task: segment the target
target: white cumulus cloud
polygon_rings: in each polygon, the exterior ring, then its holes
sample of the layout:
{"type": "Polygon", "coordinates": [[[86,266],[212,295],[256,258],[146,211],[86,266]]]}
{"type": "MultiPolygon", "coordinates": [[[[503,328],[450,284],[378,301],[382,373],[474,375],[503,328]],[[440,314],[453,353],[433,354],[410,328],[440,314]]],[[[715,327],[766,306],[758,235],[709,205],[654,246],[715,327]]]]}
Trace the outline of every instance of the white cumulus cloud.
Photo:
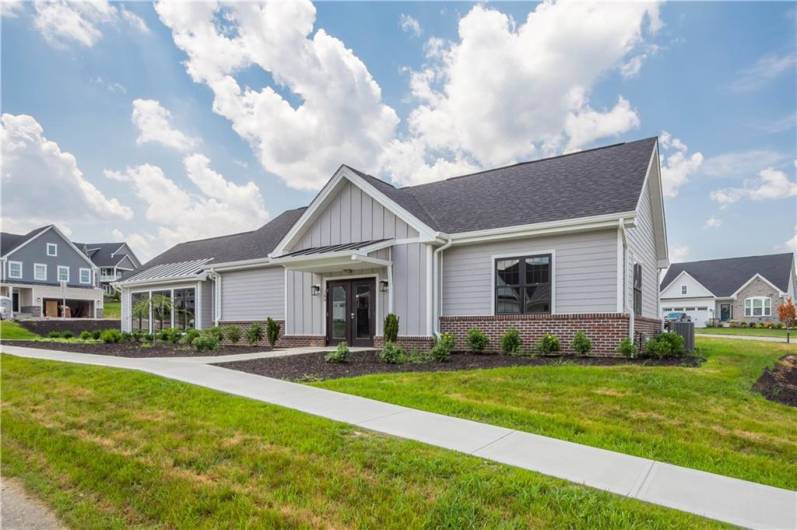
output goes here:
{"type": "Polygon", "coordinates": [[[416,37],[421,35],[422,31],[419,21],[413,17],[409,15],[401,13],[399,23],[402,31],[413,34],[416,37]]]}
{"type": "Polygon", "coordinates": [[[71,153],[62,151],[58,144],[45,137],[43,128],[31,115],[1,114],[0,143],[2,147],[2,172],[0,176],[2,187],[2,212],[3,224],[6,229],[23,230],[55,222],[61,226],[77,222],[93,222],[107,220],[131,219],[133,211],[117,199],[106,197],[80,170],[76,159],[71,153]]]}
{"type": "Polygon", "coordinates": [[[132,121],[140,131],[136,141],[138,144],[151,143],[159,143],[179,151],[186,151],[196,146],[196,140],[186,135],[174,127],[171,122],[172,117],[170,112],[155,100],[137,99],[133,101],[132,121]]]}
{"type": "Polygon", "coordinates": [[[669,247],[669,258],[671,263],[676,263],[685,262],[688,258],[690,251],[689,247],[685,245],[677,245],[669,247]]]}
{"type": "Polygon", "coordinates": [[[705,220],[703,227],[708,229],[711,228],[719,228],[722,224],[722,220],[718,218],[712,216],[705,220]]]}
{"type": "Polygon", "coordinates": [[[794,229],[794,236],[785,242],[785,247],[790,250],[794,252],[797,252],[797,226],[795,226],[794,229]]]}
{"type": "Polygon", "coordinates": [[[766,85],[784,73],[794,68],[797,63],[797,54],[793,52],[785,54],[768,54],[758,59],[755,64],[739,71],[737,77],[730,85],[731,90],[738,93],[745,93],[754,91],[766,85]]]}
{"type": "Polygon", "coordinates": [[[149,32],[146,24],[139,16],[120,5],[114,5],[106,0],[88,0],[73,2],[63,0],[49,1],[39,0],[34,3],[34,25],[48,43],[56,47],[63,47],[69,44],[76,43],[88,47],[93,46],[102,36],[102,26],[108,24],[118,24],[120,21],[141,32],[149,32]]]}
{"type": "Polygon", "coordinates": [[[667,198],[675,198],[678,194],[679,188],[688,182],[689,176],[700,168],[703,162],[703,155],[699,152],[689,154],[688,146],[679,139],[674,137],[668,131],[663,131],[659,137],[659,144],[661,148],[661,160],[663,195],[667,198]]]}
{"type": "Polygon", "coordinates": [[[734,187],[715,190],[710,193],[710,198],[723,206],[732,204],[746,198],[757,201],[782,199],[797,196],[797,182],[790,180],[784,171],[771,168],[767,168],[760,171],[756,177],[745,182],[743,187],[734,187]]]}

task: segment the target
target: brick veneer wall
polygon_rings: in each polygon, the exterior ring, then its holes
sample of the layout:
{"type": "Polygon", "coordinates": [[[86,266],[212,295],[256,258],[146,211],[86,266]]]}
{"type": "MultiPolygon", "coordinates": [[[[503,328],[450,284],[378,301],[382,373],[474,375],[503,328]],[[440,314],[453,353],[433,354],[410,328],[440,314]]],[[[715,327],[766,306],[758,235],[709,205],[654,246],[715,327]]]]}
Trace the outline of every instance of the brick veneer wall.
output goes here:
{"type": "MultiPolygon", "coordinates": [[[[409,351],[415,349],[422,351],[430,351],[434,343],[434,337],[418,336],[397,336],[397,342],[404,350],[409,351]]],[[[374,336],[374,347],[381,349],[385,344],[384,336],[374,336]]]]}
{"type": "Polygon", "coordinates": [[[551,315],[534,315],[445,316],[440,318],[440,327],[442,332],[452,333],[456,340],[455,350],[467,350],[466,336],[469,329],[476,327],[482,330],[491,340],[486,351],[500,352],[500,341],[503,334],[508,328],[516,328],[520,332],[524,350],[531,349],[545,332],[552,333],[560,339],[562,353],[572,353],[571,344],[576,331],[584,331],[592,341],[593,347],[592,355],[617,355],[616,348],[620,341],[628,336],[629,316],[618,313],[587,313],[583,314],[551,315]]]}
{"type": "Polygon", "coordinates": [[[653,319],[637,316],[635,319],[635,335],[634,340],[638,347],[642,348],[644,346],[644,342],[652,338],[662,331],[662,321],[657,319],[653,319]]]}
{"type": "MultiPolygon", "coordinates": [[[[286,336],[283,334],[285,329],[285,322],[282,320],[276,320],[280,325],[280,332],[278,340],[274,347],[295,347],[318,346],[325,346],[325,336],[286,336]]],[[[245,333],[247,329],[254,321],[220,321],[219,325],[223,327],[230,326],[238,326],[241,330],[241,340],[238,344],[248,344],[245,333]]],[[[264,338],[257,344],[261,346],[269,346],[266,334],[266,325],[265,321],[256,321],[263,325],[264,331],[264,338]]],[[[230,344],[226,337],[222,344],[230,344]]]]}

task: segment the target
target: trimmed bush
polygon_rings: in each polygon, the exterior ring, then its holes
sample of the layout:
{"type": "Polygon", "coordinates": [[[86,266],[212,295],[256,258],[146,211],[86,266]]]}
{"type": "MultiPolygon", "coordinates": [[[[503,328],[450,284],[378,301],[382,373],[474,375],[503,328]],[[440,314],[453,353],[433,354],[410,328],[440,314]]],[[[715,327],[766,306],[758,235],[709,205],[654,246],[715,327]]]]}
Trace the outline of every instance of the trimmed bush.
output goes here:
{"type": "Polygon", "coordinates": [[[578,354],[582,356],[587,355],[592,349],[592,341],[588,337],[584,331],[578,331],[575,335],[572,343],[572,347],[574,351],[578,354]]]}
{"type": "Polygon", "coordinates": [[[224,329],[218,326],[215,326],[202,330],[203,334],[209,335],[216,339],[220,343],[224,338],[224,329]]]}
{"type": "Polygon", "coordinates": [[[476,353],[482,353],[489,343],[489,339],[485,333],[478,328],[471,328],[468,332],[467,337],[467,341],[471,352],[476,353]]]}
{"type": "Polygon", "coordinates": [[[235,325],[231,325],[226,327],[224,331],[224,336],[225,334],[227,340],[232,344],[236,344],[240,341],[242,333],[240,327],[235,325]]]}
{"type": "Polygon", "coordinates": [[[92,332],[85,330],[87,331],[82,331],[78,337],[82,340],[89,340],[93,339],[93,337],[92,332]]]}
{"type": "Polygon", "coordinates": [[[134,334],[127,332],[121,332],[120,342],[124,343],[128,343],[135,342],[136,338],[134,334]]]}
{"type": "Polygon", "coordinates": [[[150,343],[152,343],[154,340],[154,335],[151,333],[144,333],[142,336],[142,338],[143,342],[150,343]]]}
{"type": "Polygon", "coordinates": [[[616,351],[622,355],[628,358],[632,358],[637,355],[638,351],[636,346],[630,338],[626,337],[617,345],[616,351]]]}
{"type": "Polygon", "coordinates": [[[70,339],[74,337],[74,333],[72,331],[68,330],[64,330],[61,334],[61,337],[65,339],[70,339]]]}
{"type": "Polygon", "coordinates": [[[61,338],[62,336],[61,332],[53,330],[48,333],[48,338],[61,338]]]}
{"type": "Polygon", "coordinates": [[[162,328],[156,335],[158,339],[165,342],[176,343],[181,337],[181,333],[179,329],[173,328],[162,328]]]}
{"type": "Polygon", "coordinates": [[[196,338],[202,334],[198,330],[191,328],[187,329],[178,342],[181,344],[190,346],[196,338]]]}
{"type": "Polygon", "coordinates": [[[453,335],[449,333],[442,333],[435,341],[435,343],[431,350],[431,357],[438,362],[444,362],[449,360],[451,352],[453,349],[455,344],[455,340],[453,335]]]}
{"type": "Polygon", "coordinates": [[[214,334],[209,333],[207,334],[203,334],[197,337],[193,340],[192,345],[196,351],[201,352],[208,351],[212,351],[218,349],[219,345],[219,341],[214,334]]]}
{"type": "Polygon", "coordinates": [[[350,354],[350,351],[346,342],[343,341],[338,344],[336,349],[327,353],[325,357],[326,362],[335,363],[342,363],[346,362],[350,354]]]}
{"type": "Polygon", "coordinates": [[[266,323],[266,332],[268,343],[272,349],[278,341],[281,328],[281,325],[270,317],[268,317],[266,323]]]}
{"type": "Polygon", "coordinates": [[[545,333],[540,339],[537,346],[540,353],[544,355],[549,355],[560,351],[560,342],[557,336],[550,333],[545,333]]]}
{"type": "Polygon", "coordinates": [[[99,340],[102,332],[99,330],[94,330],[91,332],[93,340],[99,340]]]}
{"type": "Polygon", "coordinates": [[[122,340],[122,335],[121,331],[114,329],[108,329],[101,332],[100,340],[104,343],[118,343],[122,340]]]}
{"type": "Polygon", "coordinates": [[[389,313],[385,318],[384,327],[384,338],[386,343],[390,342],[395,343],[396,342],[399,330],[399,317],[393,313],[389,313]]]}
{"type": "Polygon", "coordinates": [[[679,335],[672,332],[664,332],[649,341],[646,346],[646,352],[650,355],[658,358],[677,357],[685,354],[685,340],[679,335]]]}
{"type": "Polygon", "coordinates": [[[254,345],[258,343],[263,340],[264,334],[264,330],[263,325],[257,322],[253,322],[247,329],[245,333],[247,341],[250,345],[254,345]]]}
{"type": "Polygon", "coordinates": [[[516,328],[510,328],[506,330],[501,339],[501,346],[503,354],[516,355],[520,353],[522,345],[522,341],[519,332],[516,328]]]}
{"type": "Polygon", "coordinates": [[[382,361],[389,364],[399,364],[405,356],[403,349],[394,342],[386,342],[379,355],[382,361]]]}

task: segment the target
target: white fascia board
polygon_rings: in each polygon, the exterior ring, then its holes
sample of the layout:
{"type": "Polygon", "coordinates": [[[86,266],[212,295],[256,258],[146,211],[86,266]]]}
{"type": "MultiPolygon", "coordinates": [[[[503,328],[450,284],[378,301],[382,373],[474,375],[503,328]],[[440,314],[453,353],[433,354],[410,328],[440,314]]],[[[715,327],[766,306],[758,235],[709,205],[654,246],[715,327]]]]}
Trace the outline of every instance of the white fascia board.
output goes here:
{"type": "Polygon", "coordinates": [[[500,228],[451,234],[451,240],[456,244],[474,243],[509,238],[528,237],[558,233],[609,228],[616,229],[621,219],[624,226],[633,226],[635,221],[635,211],[625,212],[563,220],[500,228]]]}
{"type": "Polygon", "coordinates": [[[676,276],[672,281],[660,288],[660,293],[667,289],[670,286],[674,284],[680,278],[685,275],[692,279],[696,283],[701,287],[711,294],[712,296],[716,298],[716,296],[714,293],[685,270],[684,270],[676,276]]]}
{"type": "Polygon", "coordinates": [[[209,270],[218,271],[224,271],[239,270],[251,268],[264,267],[272,264],[272,260],[269,258],[254,258],[250,259],[226,262],[221,262],[213,264],[209,267],[209,270]]]}
{"type": "Polygon", "coordinates": [[[302,215],[271,253],[270,256],[278,256],[284,253],[287,247],[298,239],[306,225],[312,222],[326,202],[333,194],[342,180],[346,179],[366,193],[394,214],[406,222],[418,232],[423,238],[432,239],[437,237],[438,233],[405,209],[396,203],[352,171],[347,166],[342,165],[333,176],[316,196],[302,215]]]}
{"type": "Polygon", "coordinates": [[[207,277],[207,272],[202,272],[204,273],[189,277],[182,277],[162,278],[129,282],[111,282],[111,285],[116,288],[133,288],[152,285],[152,286],[157,285],[175,283],[191,282],[204,281],[207,277]]]}
{"type": "Polygon", "coordinates": [[[731,297],[732,299],[736,299],[739,293],[757,278],[763,281],[778,292],[781,297],[786,294],[771,282],[759,273],[756,273],[732,294],[731,297]]]}
{"type": "Polygon", "coordinates": [[[658,263],[660,268],[666,268],[669,264],[666,225],[666,216],[664,207],[663,188],[661,180],[661,171],[657,140],[651,155],[642,188],[635,210],[638,212],[648,185],[654,185],[655,189],[646,191],[651,197],[652,216],[659,220],[654,225],[654,236],[661,236],[661,245],[662,255],[658,255],[659,245],[656,245],[658,263]],[[658,178],[651,179],[651,174],[654,168],[656,169],[656,174],[658,178]]]}

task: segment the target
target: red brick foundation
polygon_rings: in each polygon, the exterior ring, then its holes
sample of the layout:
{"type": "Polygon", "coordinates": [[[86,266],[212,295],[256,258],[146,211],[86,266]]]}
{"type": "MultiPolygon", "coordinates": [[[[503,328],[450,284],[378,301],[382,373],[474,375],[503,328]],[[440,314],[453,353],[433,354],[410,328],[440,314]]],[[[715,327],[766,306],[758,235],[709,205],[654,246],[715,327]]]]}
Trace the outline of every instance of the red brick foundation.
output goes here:
{"type": "Polygon", "coordinates": [[[322,347],[326,345],[326,337],[322,336],[298,336],[295,335],[291,336],[282,336],[278,342],[276,347],[306,347],[310,346],[317,347],[322,347]]]}
{"type": "Polygon", "coordinates": [[[641,317],[636,317],[634,324],[634,341],[641,350],[647,341],[662,332],[662,323],[660,320],[641,317]]]}
{"type": "MultiPolygon", "coordinates": [[[[487,335],[490,340],[486,350],[494,352],[500,351],[500,341],[503,334],[509,328],[517,328],[523,341],[523,350],[533,350],[538,341],[545,332],[556,335],[560,341],[562,353],[573,353],[571,344],[576,331],[584,331],[591,340],[593,346],[592,355],[613,356],[620,341],[628,336],[629,326],[629,316],[621,313],[586,313],[584,314],[549,315],[448,316],[439,318],[441,331],[453,334],[456,340],[455,350],[468,350],[466,339],[468,330],[472,328],[478,328],[487,335]]],[[[647,333],[654,328],[654,322],[661,329],[661,322],[656,320],[637,318],[637,332],[647,333]]]]}
{"type": "MultiPolygon", "coordinates": [[[[414,349],[425,352],[431,350],[434,342],[434,337],[418,336],[397,336],[397,342],[400,347],[407,351],[413,350],[414,349]]],[[[374,348],[381,349],[384,345],[385,341],[383,336],[374,336],[374,348]]]]}
{"type": "MultiPolygon", "coordinates": [[[[287,336],[283,335],[285,328],[285,322],[282,320],[275,321],[280,324],[280,334],[275,347],[281,348],[296,347],[319,346],[325,346],[325,336],[301,336],[295,335],[287,336]]],[[[238,326],[241,330],[241,339],[239,344],[248,344],[245,333],[247,329],[254,321],[219,321],[220,327],[233,326],[238,326]]],[[[265,331],[266,325],[265,321],[257,321],[264,327],[264,338],[257,344],[261,346],[269,346],[265,331]]],[[[231,344],[225,338],[222,344],[231,344]]]]}

